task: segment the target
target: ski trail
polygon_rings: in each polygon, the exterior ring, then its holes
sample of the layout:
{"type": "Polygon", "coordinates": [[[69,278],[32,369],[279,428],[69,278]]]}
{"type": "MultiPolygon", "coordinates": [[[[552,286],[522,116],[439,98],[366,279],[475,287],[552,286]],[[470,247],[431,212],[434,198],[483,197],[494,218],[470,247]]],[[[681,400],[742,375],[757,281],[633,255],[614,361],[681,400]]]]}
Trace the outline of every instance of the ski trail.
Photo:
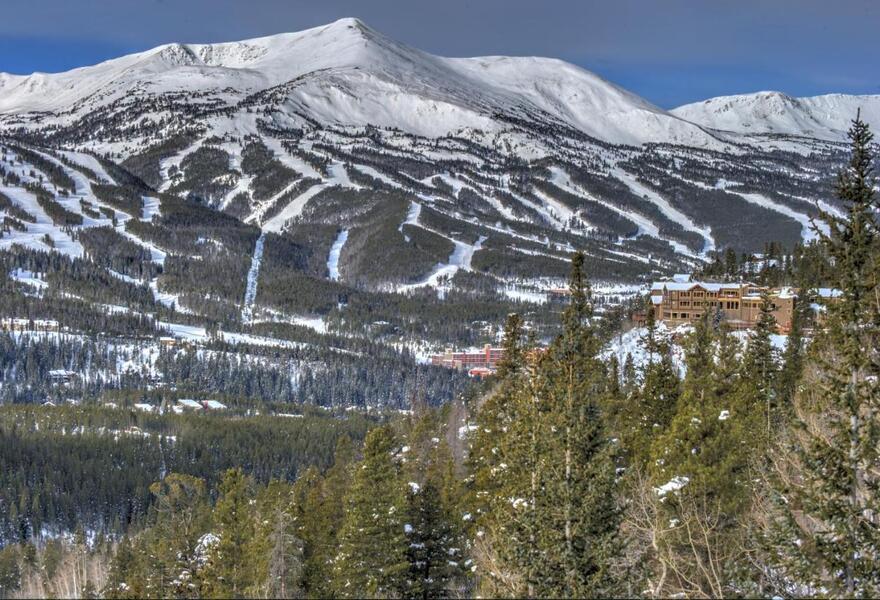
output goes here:
{"type": "Polygon", "coordinates": [[[348,238],[349,230],[347,229],[341,231],[331,247],[327,263],[328,270],[330,279],[336,281],[340,279],[340,275],[338,265],[341,252],[348,238]]]}
{"type": "Polygon", "coordinates": [[[660,234],[658,225],[645,216],[635,212],[626,210],[595,197],[580,186],[572,182],[567,172],[555,166],[550,168],[552,175],[551,182],[571,194],[589,199],[615,212],[636,224],[639,229],[634,238],[644,235],[658,239],[667,243],[678,253],[695,258],[699,257],[692,250],[682,243],[665,238],[660,234]]]}
{"type": "Polygon", "coordinates": [[[309,200],[323,190],[331,185],[328,181],[313,186],[298,196],[276,215],[261,225],[262,230],[274,233],[280,233],[288,222],[301,214],[309,200]]]}
{"type": "Polygon", "coordinates": [[[686,230],[692,231],[701,235],[705,239],[702,255],[714,250],[716,246],[709,227],[700,227],[685,214],[672,206],[667,200],[651,189],[637,181],[636,177],[619,167],[614,167],[612,173],[616,178],[626,184],[635,195],[655,204],[666,217],[682,226],[686,230]]]}
{"type": "Polygon", "coordinates": [[[241,317],[243,323],[249,323],[252,317],[253,305],[255,301],[259,274],[263,253],[266,233],[262,231],[258,239],[257,239],[251,265],[247,277],[246,289],[241,317]]]}
{"type": "Polygon", "coordinates": [[[406,218],[398,228],[398,231],[402,233],[406,242],[410,241],[409,236],[404,232],[403,227],[404,225],[419,226],[418,222],[422,206],[416,202],[411,202],[406,218]]]}
{"type": "Polygon", "coordinates": [[[475,244],[469,244],[449,238],[455,244],[455,248],[449,257],[447,263],[441,263],[437,264],[433,271],[423,280],[419,282],[398,287],[397,291],[406,291],[426,286],[435,287],[439,286],[441,279],[446,278],[450,279],[460,270],[469,271],[473,270],[471,265],[474,253],[482,248],[482,243],[488,238],[481,235],[475,244]]]}
{"type": "MultiPolygon", "coordinates": [[[[788,217],[796,221],[801,225],[802,231],[801,238],[806,242],[815,240],[817,236],[813,230],[810,216],[785,205],[772,200],[758,193],[748,193],[730,189],[730,185],[735,183],[720,179],[718,180],[714,186],[698,181],[680,178],[684,181],[702,189],[713,190],[717,189],[740,197],[747,202],[763,207],[788,217]]],[[[826,225],[819,223],[820,231],[827,234],[828,230],[826,225]]]]}
{"type": "MultiPolygon", "coordinates": [[[[748,202],[754,204],[761,206],[788,217],[796,221],[801,225],[802,231],[801,236],[804,242],[809,242],[814,240],[818,237],[813,229],[809,215],[794,210],[789,207],[776,202],[760,194],[754,193],[745,193],[728,190],[724,190],[730,193],[736,194],[748,202]]],[[[818,222],[818,226],[823,233],[828,234],[828,228],[826,224],[818,222]]]]}

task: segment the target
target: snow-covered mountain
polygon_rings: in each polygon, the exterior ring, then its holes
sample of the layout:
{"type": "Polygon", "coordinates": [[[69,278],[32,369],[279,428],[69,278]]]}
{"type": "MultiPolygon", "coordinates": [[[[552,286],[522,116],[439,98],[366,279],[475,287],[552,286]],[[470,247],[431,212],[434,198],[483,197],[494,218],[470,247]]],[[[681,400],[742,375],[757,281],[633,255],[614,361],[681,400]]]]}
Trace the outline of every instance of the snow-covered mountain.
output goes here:
{"type": "MultiPolygon", "coordinates": [[[[197,203],[268,237],[266,257],[289,259],[299,272],[331,284],[375,291],[435,289],[506,290],[512,282],[564,276],[572,249],[586,250],[593,277],[617,281],[649,278],[658,272],[687,270],[714,250],[761,251],[768,240],[789,245],[814,236],[808,220],[818,201],[829,207],[831,176],[843,159],[842,133],[858,105],[871,123],[877,122],[877,99],[838,96],[796,100],[773,94],[723,99],[667,111],[579,67],[554,59],[530,57],[444,58],[395,42],[356,19],[343,19],[322,27],[238,42],[215,44],[172,44],[59,74],[0,75],[0,143],[11,141],[8,168],[24,174],[6,190],[20,210],[38,210],[33,186],[56,180],[52,195],[86,224],[108,205],[129,215],[124,233],[159,248],[164,237],[137,221],[140,196],[169,207],[163,214],[186,214],[180,200],[197,203]],[[61,193],[71,186],[58,167],[75,179],[93,181],[93,191],[82,185],[85,207],[61,193]]],[[[39,213],[35,225],[23,224],[0,241],[26,240],[30,247],[42,247],[50,215],[39,213]]],[[[258,269],[242,272],[242,280],[260,280],[258,269]]],[[[253,291],[249,301],[259,305],[263,292],[253,291]]]]}
{"type": "Polygon", "coordinates": [[[807,137],[835,141],[844,141],[852,119],[860,109],[862,118],[876,131],[880,129],[880,95],[867,95],[859,96],[836,94],[799,98],[794,98],[778,92],[765,91],[751,94],[718,97],[672,109],[671,114],[708,128],[746,134],[778,134],[807,137]]]}
{"type": "Polygon", "coordinates": [[[283,85],[288,86],[286,102],[291,109],[330,125],[396,127],[413,134],[437,137],[470,128],[494,133],[507,126],[496,117],[562,122],[598,139],[614,143],[672,142],[703,146],[715,143],[712,135],[579,67],[555,59],[496,57],[453,59],[434,56],[395,42],[356,19],[345,19],[301,32],[221,44],[172,44],[60,74],[0,75],[0,113],[7,115],[40,112],[64,113],[74,118],[134,95],[196,93],[233,101],[283,85]]]}

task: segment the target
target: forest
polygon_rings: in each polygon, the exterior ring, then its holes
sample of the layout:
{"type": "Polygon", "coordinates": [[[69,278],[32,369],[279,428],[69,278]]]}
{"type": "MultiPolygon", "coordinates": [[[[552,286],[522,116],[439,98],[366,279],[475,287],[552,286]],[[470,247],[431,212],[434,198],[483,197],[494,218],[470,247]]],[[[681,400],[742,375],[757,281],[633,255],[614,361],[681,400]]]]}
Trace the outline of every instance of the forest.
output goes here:
{"type": "MultiPolygon", "coordinates": [[[[176,438],[169,445],[179,457],[132,479],[143,508],[123,526],[100,529],[81,521],[68,536],[35,536],[33,518],[45,513],[46,499],[28,493],[38,471],[51,490],[76,484],[40,464],[62,465],[74,448],[95,458],[81,463],[99,471],[115,454],[101,451],[114,417],[69,412],[52,425],[35,427],[42,413],[0,412],[0,440],[12,460],[4,468],[3,503],[16,507],[17,521],[6,520],[7,543],[0,553],[0,595],[130,598],[321,597],[433,598],[484,597],[876,597],[880,592],[880,231],[871,131],[857,118],[850,131],[851,156],[834,189],[844,213],[821,211],[814,243],[760,267],[765,282],[789,280],[837,288],[841,295],[817,308],[799,304],[784,350],[772,344],[775,325],[766,296],[758,325],[744,342],[709,312],[678,343],[683,349],[683,369],[674,363],[671,338],[650,317],[641,343],[645,364],[605,358],[582,253],[573,254],[569,279],[570,299],[551,344],[541,349],[518,313],[508,315],[504,333],[505,356],[496,376],[440,405],[417,393],[410,398],[410,411],[382,413],[352,424],[350,416],[318,417],[319,443],[299,442],[295,463],[277,449],[285,437],[257,420],[137,424],[176,438]],[[206,462],[196,450],[181,452],[189,427],[212,427],[219,431],[195,434],[222,458],[206,462]],[[227,451],[248,439],[260,441],[261,458],[227,451]],[[34,444],[43,436],[53,435],[58,445],[34,444]]],[[[704,269],[720,277],[734,277],[752,268],[734,253],[720,255],[704,269]]],[[[115,444],[116,449],[135,455],[158,440],[115,444]]]]}

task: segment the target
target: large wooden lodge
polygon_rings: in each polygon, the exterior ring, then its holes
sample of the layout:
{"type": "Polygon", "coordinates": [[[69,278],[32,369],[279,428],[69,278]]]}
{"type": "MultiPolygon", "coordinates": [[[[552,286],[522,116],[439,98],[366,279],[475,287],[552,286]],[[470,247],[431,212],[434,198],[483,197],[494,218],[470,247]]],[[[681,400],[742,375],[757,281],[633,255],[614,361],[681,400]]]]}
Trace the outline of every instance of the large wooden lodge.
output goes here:
{"type": "MultiPolygon", "coordinates": [[[[751,329],[757,324],[765,292],[769,297],[771,310],[777,324],[777,330],[781,333],[787,333],[790,329],[795,304],[798,300],[797,290],[788,287],[776,288],[763,287],[749,282],[724,283],[692,281],[688,275],[677,275],[671,280],[652,283],[650,296],[655,318],[671,327],[694,322],[701,317],[704,312],[717,310],[728,325],[735,329],[751,329]]],[[[820,289],[817,295],[823,299],[833,299],[837,294],[836,290],[820,289]]]]}
{"type": "Polygon", "coordinates": [[[788,332],[790,328],[796,294],[789,288],[766,288],[747,282],[725,283],[715,283],[695,281],[683,281],[678,276],[675,280],[653,283],[651,290],[651,301],[656,319],[665,323],[671,327],[696,321],[705,311],[718,310],[728,325],[735,329],[749,329],[754,327],[759,317],[763,294],[767,293],[770,297],[772,313],[781,332],[788,332]]]}

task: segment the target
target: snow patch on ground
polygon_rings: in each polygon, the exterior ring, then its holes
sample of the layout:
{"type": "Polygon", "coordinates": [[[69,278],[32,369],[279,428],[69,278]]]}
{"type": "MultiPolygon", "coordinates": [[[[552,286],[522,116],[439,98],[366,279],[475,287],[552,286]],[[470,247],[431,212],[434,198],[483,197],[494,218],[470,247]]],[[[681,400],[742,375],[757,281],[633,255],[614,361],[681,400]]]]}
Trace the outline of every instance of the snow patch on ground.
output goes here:
{"type": "Polygon", "coordinates": [[[338,267],[339,260],[341,252],[347,240],[349,232],[349,229],[343,229],[338,235],[332,246],[328,257],[327,266],[330,279],[335,281],[340,279],[340,273],[338,267]]]}
{"type": "Polygon", "coordinates": [[[264,248],[266,233],[262,231],[255,244],[255,248],[250,267],[247,276],[246,289],[241,316],[242,322],[246,323],[250,322],[257,291],[259,274],[264,248]]]}
{"type": "Polygon", "coordinates": [[[143,204],[141,220],[146,221],[151,221],[154,216],[161,216],[160,205],[160,200],[154,197],[142,196],[143,204]]]}
{"type": "Polygon", "coordinates": [[[442,283],[450,279],[460,270],[471,271],[471,264],[474,253],[479,250],[487,236],[481,236],[474,245],[454,240],[455,248],[448,259],[448,263],[440,263],[435,268],[426,278],[417,283],[400,286],[396,290],[404,292],[426,286],[435,287],[440,287],[442,283]]]}
{"type": "Polygon", "coordinates": [[[323,190],[331,185],[326,182],[314,185],[291,201],[288,205],[277,214],[261,225],[263,231],[274,233],[280,233],[288,222],[301,214],[309,200],[323,190]]]}

